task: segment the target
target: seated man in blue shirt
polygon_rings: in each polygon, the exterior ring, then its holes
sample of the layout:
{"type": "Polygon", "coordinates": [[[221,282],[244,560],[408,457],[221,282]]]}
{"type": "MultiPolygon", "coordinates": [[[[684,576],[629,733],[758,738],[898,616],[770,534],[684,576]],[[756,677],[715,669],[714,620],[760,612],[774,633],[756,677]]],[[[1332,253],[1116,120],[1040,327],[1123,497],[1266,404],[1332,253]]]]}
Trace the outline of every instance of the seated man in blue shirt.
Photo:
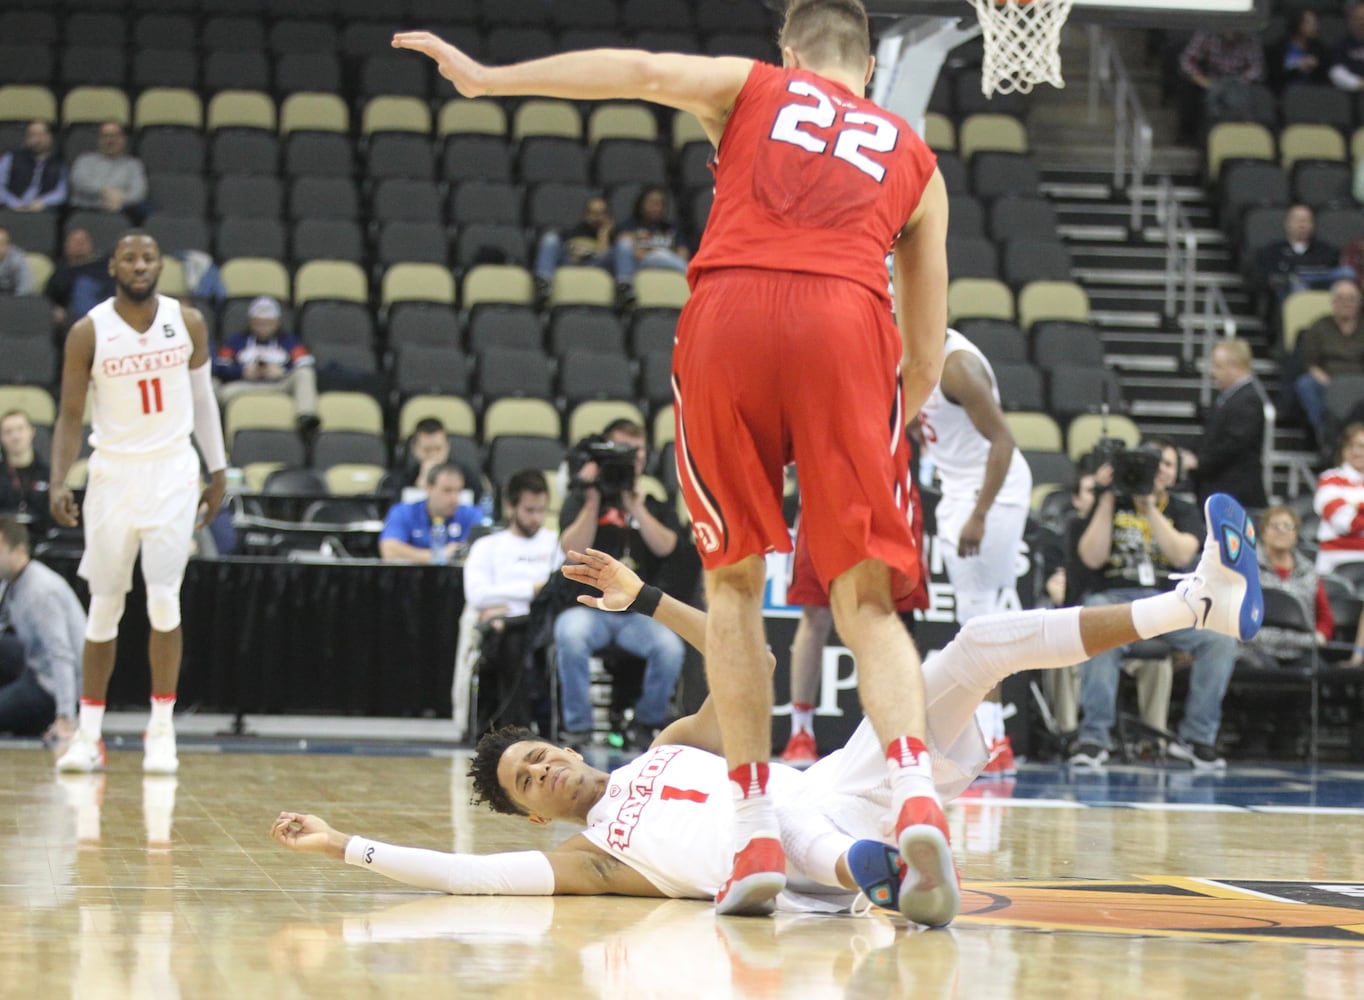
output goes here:
{"type": "Polygon", "coordinates": [[[396,504],[389,510],[379,542],[380,555],[383,560],[425,563],[448,563],[466,548],[470,531],[482,522],[482,511],[475,505],[461,504],[460,498],[465,486],[464,476],[458,464],[446,463],[432,468],[426,478],[427,498],[410,503],[396,504]],[[440,546],[433,545],[432,536],[433,527],[439,532],[443,528],[446,541],[440,546]]]}

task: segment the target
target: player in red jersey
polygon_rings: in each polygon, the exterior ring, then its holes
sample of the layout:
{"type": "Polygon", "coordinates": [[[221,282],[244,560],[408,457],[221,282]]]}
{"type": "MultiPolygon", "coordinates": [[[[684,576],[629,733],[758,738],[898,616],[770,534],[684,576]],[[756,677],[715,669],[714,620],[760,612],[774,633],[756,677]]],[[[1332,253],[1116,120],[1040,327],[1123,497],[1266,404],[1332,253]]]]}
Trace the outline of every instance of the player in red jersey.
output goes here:
{"type": "Polygon", "coordinates": [[[863,97],[873,67],[865,9],[859,0],[791,0],[781,34],[782,68],[743,59],[603,49],[565,54],[504,67],[486,67],[427,32],[399,33],[392,44],[426,54],[465,97],[532,95],[579,100],[644,99],[696,115],[717,149],[716,194],[702,246],[690,265],[691,296],[679,323],[673,369],[680,476],[706,572],[708,679],[717,708],[735,799],[735,867],[716,899],[720,913],[768,913],[785,880],[776,814],[766,794],[773,694],[765,666],[761,610],[765,552],[791,547],[781,508],[783,466],[794,459],[800,465],[810,550],[821,583],[828,586],[836,625],[858,659],[863,706],[886,750],[907,882],[928,879],[951,864],[945,821],[931,781],[920,661],[893,603],[917,581],[919,558],[908,522],[907,449],[902,430],[940,378],[946,317],[946,190],[931,153],[904,121],[863,97]],[[893,319],[883,264],[890,249],[898,310],[893,319]]]}

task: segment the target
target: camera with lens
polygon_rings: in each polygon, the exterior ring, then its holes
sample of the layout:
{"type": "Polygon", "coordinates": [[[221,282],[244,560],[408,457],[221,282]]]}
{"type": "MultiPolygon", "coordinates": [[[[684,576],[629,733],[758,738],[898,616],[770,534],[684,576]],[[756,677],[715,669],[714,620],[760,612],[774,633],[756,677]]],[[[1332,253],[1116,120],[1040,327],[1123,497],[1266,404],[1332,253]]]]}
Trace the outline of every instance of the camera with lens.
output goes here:
{"type": "Polygon", "coordinates": [[[632,491],[635,484],[635,469],[636,449],[634,445],[612,442],[600,435],[591,435],[578,442],[570,451],[567,457],[569,480],[575,485],[580,484],[579,474],[584,466],[590,462],[596,463],[599,471],[595,482],[603,496],[615,497],[632,491]]]}
{"type": "Polygon", "coordinates": [[[1105,464],[1111,465],[1114,471],[1113,488],[1117,494],[1128,497],[1149,495],[1153,493],[1162,457],[1161,449],[1153,445],[1144,445],[1129,449],[1121,439],[1104,436],[1095,445],[1091,454],[1092,467],[1096,469],[1105,464]]]}

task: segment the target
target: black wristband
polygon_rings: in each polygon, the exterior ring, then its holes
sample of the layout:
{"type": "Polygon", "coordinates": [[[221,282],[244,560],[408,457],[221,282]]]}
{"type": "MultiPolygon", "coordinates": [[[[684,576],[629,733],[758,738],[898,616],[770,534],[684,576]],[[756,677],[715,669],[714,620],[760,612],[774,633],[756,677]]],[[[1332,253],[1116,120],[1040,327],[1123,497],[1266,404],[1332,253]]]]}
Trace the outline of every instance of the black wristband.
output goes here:
{"type": "Polygon", "coordinates": [[[645,584],[625,611],[640,613],[650,617],[654,615],[664,593],[658,588],[645,584]]]}

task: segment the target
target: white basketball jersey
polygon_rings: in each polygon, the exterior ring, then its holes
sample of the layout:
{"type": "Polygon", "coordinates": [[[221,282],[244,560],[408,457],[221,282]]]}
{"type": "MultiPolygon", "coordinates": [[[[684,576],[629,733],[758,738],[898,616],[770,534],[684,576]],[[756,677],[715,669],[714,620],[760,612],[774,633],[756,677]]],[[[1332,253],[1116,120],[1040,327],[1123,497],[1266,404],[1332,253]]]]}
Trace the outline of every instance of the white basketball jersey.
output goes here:
{"type": "Polygon", "coordinates": [[[165,452],[178,445],[188,445],[193,426],[193,406],[189,367],[193,347],[178,300],[157,295],[158,307],[153,324],[143,333],[132,328],[116,313],[112,297],[90,310],[96,340],[91,382],[92,400],[92,446],[107,454],[142,455],[165,452]]]}
{"type": "MultiPolygon", "coordinates": [[[[974,497],[983,484],[990,443],[976,428],[965,409],[945,397],[939,382],[921,411],[920,419],[928,454],[940,475],[943,496],[947,498],[974,497]]],[[[1032,485],[1030,469],[1020,451],[1015,447],[1007,477],[996,498],[996,503],[1029,505],[1032,485]]],[[[984,366],[990,378],[992,394],[997,403],[1000,398],[992,367],[981,351],[964,336],[954,330],[948,329],[945,357],[957,351],[966,351],[976,356],[984,366]]]]}

